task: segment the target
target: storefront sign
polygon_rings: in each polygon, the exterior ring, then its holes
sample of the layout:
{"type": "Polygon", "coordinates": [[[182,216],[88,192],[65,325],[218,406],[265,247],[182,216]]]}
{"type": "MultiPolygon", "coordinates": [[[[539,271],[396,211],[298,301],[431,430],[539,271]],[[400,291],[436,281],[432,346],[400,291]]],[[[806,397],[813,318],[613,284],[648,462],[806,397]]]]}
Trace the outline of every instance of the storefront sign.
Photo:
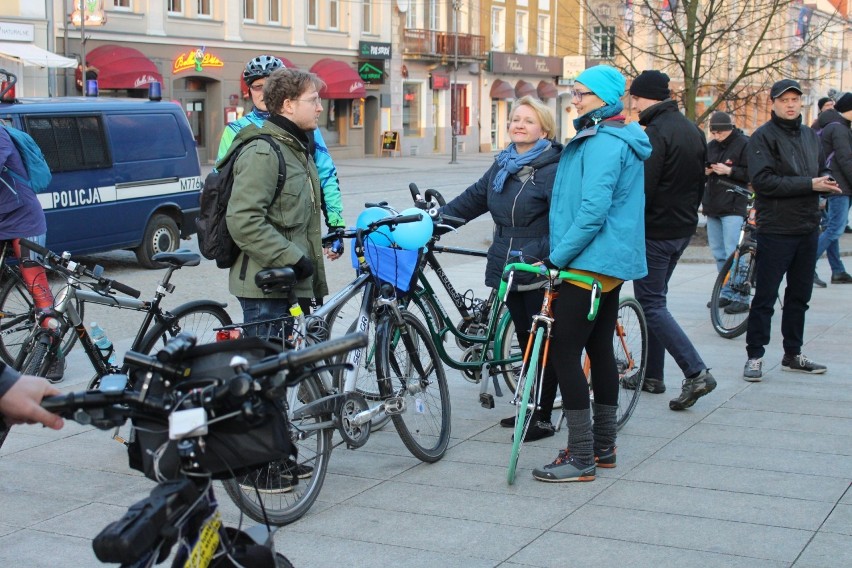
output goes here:
{"type": "Polygon", "coordinates": [[[384,84],[384,78],[385,74],[383,70],[384,65],[382,60],[377,61],[363,61],[358,63],[358,73],[362,80],[367,84],[384,84]]]}
{"type": "Polygon", "coordinates": [[[430,88],[433,90],[448,90],[450,87],[450,78],[448,74],[440,72],[433,71],[430,75],[430,88]]]}
{"type": "Polygon", "coordinates": [[[0,40],[5,41],[13,41],[34,42],[34,25],[30,24],[23,24],[7,22],[0,22],[0,40]]]}
{"type": "Polygon", "coordinates": [[[554,77],[562,75],[562,58],[558,57],[543,57],[531,55],[491,52],[489,67],[489,71],[493,73],[520,74],[535,76],[543,76],[554,77]]]}
{"type": "Polygon", "coordinates": [[[359,41],[359,53],[361,58],[366,59],[391,59],[391,43],[359,41]]]}
{"type": "Polygon", "coordinates": [[[206,51],[206,48],[202,47],[177,56],[173,63],[173,74],[192,69],[196,72],[201,72],[206,68],[220,68],[224,66],[223,61],[216,56],[206,51]]]}

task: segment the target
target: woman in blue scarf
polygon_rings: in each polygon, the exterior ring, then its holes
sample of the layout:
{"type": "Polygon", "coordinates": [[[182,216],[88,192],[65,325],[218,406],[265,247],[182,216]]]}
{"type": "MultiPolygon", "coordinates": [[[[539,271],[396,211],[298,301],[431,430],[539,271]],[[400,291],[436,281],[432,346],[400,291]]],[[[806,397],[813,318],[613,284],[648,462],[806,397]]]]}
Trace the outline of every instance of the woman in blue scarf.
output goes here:
{"type": "Polygon", "coordinates": [[[550,267],[592,276],[602,283],[603,291],[596,320],[587,321],[591,289],[572,281],[561,284],[559,298],[554,307],[554,324],[550,362],[556,370],[568,427],[567,449],[561,451],[552,463],[536,469],[533,474],[536,479],[549,482],[590,481],[595,479],[596,466],[615,467],[616,415],[618,404],[618,376],[612,341],[618,310],[620,288],[624,281],[643,277],[647,273],[644,245],[644,160],[651,155],[651,143],[637,123],[626,124],[622,115],[625,78],[612,67],[601,65],[586,70],[576,78],[572,100],[580,116],[574,122],[577,134],[566,146],[557,169],[549,218],[551,241],[549,258],[544,263],[550,267]],[[589,388],[580,360],[584,348],[590,359],[594,401],[590,409],[589,388]]]}
{"type": "MultiPolygon", "coordinates": [[[[528,96],[518,99],[512,106],[508,129],[511,142],[507,148],[498,154],[495,161],[482,178],[445,206],[442,212],[469,221],[485,213],[490,213],[495,223],[493,242],[488,251],[485,284],[490,287],[498,288],[504,265],[519,259],[510,257],[510,251],[523,251],[525,262],[532,262],[546,258],[549,252],[548,219],[553,183],[562,146],[549,139],[555,134],[555,120],[549,108],[539,101],[528,96]]],[[[526,346],[532,315],[538,312],[543,296],[541,285],[528,274],[517,274],[506,302],[514,323],[520,345],[526,346]]],[[[555,374],[548,366],[542,396],[542,408],[529,427],[525,440],[536,440],[555,434],[551,422],[551,412],[557,389],[555,374]]],[[[514,426],[514,415],[500,422],[504,426],[514,426]]]]}

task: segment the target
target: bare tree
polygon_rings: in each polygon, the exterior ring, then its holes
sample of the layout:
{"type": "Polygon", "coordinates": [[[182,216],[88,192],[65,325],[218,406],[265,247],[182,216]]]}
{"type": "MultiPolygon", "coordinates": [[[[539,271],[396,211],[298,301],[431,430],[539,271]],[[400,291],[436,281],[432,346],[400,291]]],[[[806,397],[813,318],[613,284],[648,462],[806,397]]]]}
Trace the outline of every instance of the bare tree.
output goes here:
{"type": "Polygon", "coordinates": [[[674,82],[683,86],[676,94],[680,99],[687,117],[700,123],[718,108],[733,112],[763,101],[770,84],[783,77],[796,78],[807,89],[835,76],[839,79],[844,19],[828,2],[822,2],[829,10],[816,12],[815,5],[804,5],[798,0],[622,0],[615,2],[604,0],[582,0],[585,24],[581,27],[587,47],[585,56],[618,66],[630,78],[644,69],[659,69],[668,73],[674,82]],[[696,98],[705,104],[699,114],[696,98]]]}

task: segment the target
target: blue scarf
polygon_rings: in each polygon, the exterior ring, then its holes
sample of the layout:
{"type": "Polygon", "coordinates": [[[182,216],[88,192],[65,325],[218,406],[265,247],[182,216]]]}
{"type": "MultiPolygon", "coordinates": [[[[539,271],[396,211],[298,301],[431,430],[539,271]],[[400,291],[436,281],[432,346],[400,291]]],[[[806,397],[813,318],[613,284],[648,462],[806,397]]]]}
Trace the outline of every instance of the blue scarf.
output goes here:
{"type": "Polygon", "coordinates": [[[543,152],[551,147],[551,142],[547,139],[539,139],[531,149],[522,154],[518,154],[515,143],[512,143],[496,157],[496,162],[501,168],[495,176],[492,188],[496,193],[501,193],[508,175],[517,173],[524,166],[530,163],[541,155],[543,152]]]}
{"type": "Polygon", "coordinates": [[[603,106],[573,120],[574,128],[578,133],[585,128],[596,125],[603,120],[619,114],[624,108],[622,102],[618,100],[615,104],[603,106]]]}

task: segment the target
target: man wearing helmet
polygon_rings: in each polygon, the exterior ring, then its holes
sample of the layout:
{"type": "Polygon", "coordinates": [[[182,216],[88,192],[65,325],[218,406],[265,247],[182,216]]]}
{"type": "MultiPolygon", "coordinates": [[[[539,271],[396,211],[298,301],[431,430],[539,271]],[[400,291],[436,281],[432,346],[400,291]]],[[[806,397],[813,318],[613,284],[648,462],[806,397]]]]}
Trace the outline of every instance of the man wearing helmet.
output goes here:
{"type": "MultiPolygon", "coordinates": [[[[259,55],[248,62],[243,73],[243,79],[248,88],[253,105],[253,109],[241,118],[228,124],[223,131],[218,150],[217,163],[225,156],[238,132],[247,126],[252,125],[260,128],[270,114],[263,100],[263,87],[268,76],[277,69],[285,67],[281,59],[270,55],[259,55]]],[[[342,201],[336,168],[318,127],[313,132],[313,149],[312,154],[319,173],[323,211],[328,230],[344,226],[342,201]]],[[[343,253],[342,242],[336,246],[325,249],[325,255],[330,260],[335,260],[343,253]]]]}

